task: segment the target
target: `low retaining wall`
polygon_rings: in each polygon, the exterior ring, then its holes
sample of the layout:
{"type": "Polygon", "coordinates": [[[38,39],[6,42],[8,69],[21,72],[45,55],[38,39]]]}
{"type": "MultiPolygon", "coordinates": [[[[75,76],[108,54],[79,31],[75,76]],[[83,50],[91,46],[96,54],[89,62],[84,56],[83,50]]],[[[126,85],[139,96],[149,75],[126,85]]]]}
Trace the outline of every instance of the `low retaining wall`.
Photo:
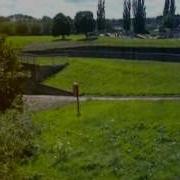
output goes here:
{"type": "Polygon", "coordinates": [[[68,48],[60,49],[52,49],[40,51],[31,51],[25,52],[30,55],[45,56],[62,56],[83,57],[95,57],[114,58],[132,59],[137,60],[156,60],[165,61],[180,62],[180,48],[161,48],[131,47],[115,47],[95,46],[90,47],[92,46],[86,47],[87,46],[83,47],[68,48]]]}
{"type": "Polygon", "coordinates": [[[50,66],[44,65],[42,66],[34,64],[22,63],[23,65],[24,70],[30,71],[31,75],[31,79],[36,82],[40,82],[52,75],[60,71],[65,68],[68,64],[67,63],[62,65],[56,65],[50,66]]]}

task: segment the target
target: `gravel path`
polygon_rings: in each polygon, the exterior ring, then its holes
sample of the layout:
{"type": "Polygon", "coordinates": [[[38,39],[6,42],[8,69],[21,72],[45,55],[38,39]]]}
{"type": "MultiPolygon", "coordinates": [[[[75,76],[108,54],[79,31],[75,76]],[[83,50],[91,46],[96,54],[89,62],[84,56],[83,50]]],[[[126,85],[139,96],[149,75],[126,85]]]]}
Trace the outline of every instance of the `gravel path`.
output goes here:
{"type": "MultiPolygon", "coordinates": [[[[55,96],[33,95],[25,95],[24,98],[25,105],[30,109],[34,111],[36,110],[60,107],[70,103],[75,102],[76,98],[75,97],[63,96],[55,96]]],[[[174,101],[180,101],[180,96],[137,96],[119,97],[114,97],[108,96],[104,97],[92,96],[81,96],[80,99],[80,101],[94,100],[101,101],[159,101],[163,100],[174,101]]]]}

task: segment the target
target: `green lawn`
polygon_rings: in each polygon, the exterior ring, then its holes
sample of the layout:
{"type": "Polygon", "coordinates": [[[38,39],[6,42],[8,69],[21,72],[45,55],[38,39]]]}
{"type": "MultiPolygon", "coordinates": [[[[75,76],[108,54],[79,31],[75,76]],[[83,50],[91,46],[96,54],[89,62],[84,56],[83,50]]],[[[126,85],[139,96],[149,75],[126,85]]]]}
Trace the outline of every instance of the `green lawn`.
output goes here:
{"type": "MultiPolygon", "coordinates": [[[[28,45],[33,45],[39,43],[44,43],[42,44],[46,43],[60,41],[61,43],[61,39],[59,38],[60,37],[56,38],[52,36],[10,36],[7,38],[7,42],[11,44],[12,46],[13,47],[17,49],[21,49],[27,46],[28,45]]],[[[78,41],[76,40],[80,39],[84,37],[81,35],[72,35],[68,38],[72,41],[78,41]]]]}
{"type": "Polygon", "coordinates": [[[64,70],[51,77],[44,82],[46,85],[61,89],[67,90],[71,90],[73,82],[79,82],[80,86],[80,90],[81,94],[92,95],[110,95],[114,96],[121,95],[167,95],[180,94],[180,64],[176,63],[168,63],[141,61],[135,61],[119,60],[107,59],[85,58],[41,58],[36,62],[43,64],[56,64],[68,62],[69,64],[64,70]]]}
{"type": "Polygon", "coordinates": [[[38,148],[37,153],[30,162],[20,167],[19,171],[28,178],[32,179],[77,180],[118,180],[120,179],[125,180],[129,179],[134,180],[146,179],[157,180],[161,180],[180,179],[180,173],[179,169],[180,165],[180,113],[179,109],[180,102],[170,102],[166,101],[152,102],[141,102],[137,101],[121,102],[90,102],[82,103],[81,117],[76,117],[74,105],[69,105],[61,109],[49,110],[33,114],[33,121],[41,130],[35,141],[38,148]]]}
{"type": "Polygon", "coordinates": [[[42,43],[49,42],[53,42],[51,41],[55,40],[55,38],[50,36],[11,36],[7,38],[7,42],[12,45],[13,48],[17,49],[21,49],[30,44],[38,43],[39,41],[39,43],[42,42],[40,43],[44,42],[42,43]]]}
{"type": "Polygon", "coordinates": [[[141,46],[144,47],[180,47],[180,40],[174,39],[144,39],[146,40],[140,39],[120,39],[108,37],[100,37],[96,40],[92,41],[89,41],[85,40],[83,35],[72,35],[68,37],[66,41],[63,41],[59,38],[55,38],[51,36],[12,36],[8,37],[8,42],[10,42],[14,48],[19,49],[21,49],[28,45],[32,45],[28,48],[36,50],[39,49],[44,49],[48,48],[48,49],[68,47],[73,46],[71,47],[82,45],[95,45],[116,46],[123,46],[128,47],[126,46],[137,47],[141,46]]]}

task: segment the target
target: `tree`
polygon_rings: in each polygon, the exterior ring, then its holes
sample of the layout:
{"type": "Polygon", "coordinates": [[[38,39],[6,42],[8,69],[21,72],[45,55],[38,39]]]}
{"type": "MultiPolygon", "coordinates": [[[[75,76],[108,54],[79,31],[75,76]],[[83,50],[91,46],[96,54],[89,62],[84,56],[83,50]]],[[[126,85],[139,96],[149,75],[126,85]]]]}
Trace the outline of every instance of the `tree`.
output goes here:
{"type": "Polygon", "coordinates": [[[146,25],[146,13],[145,0],[133,0],[133,13],[134,17],[133,20],[134,32],[136,33],[140,33],[144,34],[146,31],[145,27],[146,25]]]}
{"type": "Polygon", "coordinates": [[[71,31],[71,25],[69,19],[70,18],[67,18],[64,14],[60,13],[56,15],[53,20],[52,34],[53,36],[57,36],[61,35],[63,40],[64,38],[65,40],[65,36],[67,35],[70,35],[71,31]]]}
{"type": "Polygon", "coordinates": [[[45,16],[41,19],[42,29],[42,34],[45,35],[50,35],[52,32],[52,19],[50,17],[46,16],[45,16]]]}
{"type": "Polygon", "coordinates": [[[24,80],[25,77],[23,73],[19,62],[15,53],[10,46],[8,46],[3,38],[1,36],[0,45],[0,111],[3,111],[12,106],[13,102],[19,97],[19,99],[21,99],[22,89],[22,87],[24,80]]]}
{"type": "Polygon", "coordinates": [[[163,12],[163,16],[167,16],[169,14],[170,0],[165,0],[164,8],[163,12]]]}
{"type": "Polygon", "coordinates": [[[77,33],[83,33],[87,36],[86,37],[88,36],[88,32],[93,32],[95,29],[95,21],[93,17],[93,13],[89,11],[81,11],[83,12],[78,12],[75,17],[75,25],[77,33]]]}
{"type": "Polygon", "coordinates": [[[171,0],[170,8],[170,12],[171,16],[175,16],[176,7],[175,4],[175,0],[171,0]]]}
{"type": "Polygon", "coordinates": [[[15,33],[15,27],[14,29],[15,25],[13,22],[6,21],[8,22],[4,22],[0,23],[0,33],[3,34],[10,35],[14,35],[15,33]]]}
{"type": "Polygon", "coordinates": [[[106,23],[105,14],[105,0],[99,0],[98,3],[97,18],[97,25],[98,31],[102,31],[105,30],[106,23]]]}
{"type": "Polygon", "coordinates": [[[175,25],[175,18],[176,20],[175,14],[176,8],[175,4],[175,0],[165,0],[165,3],[163,13],[163,27],[166,28],[173,29],[175,25]]]}
{"type": "Polygon", "coordinates": [[[29,33],[29,29],[27,24],[24,22],[17,22],[16,26],[16,30],[15,30],[17,35],[27,35],[29,33]]]}
{"type": "Polygon", "coordinates": [[[40,35],[41,33],[41,27],[39,22],[36,22],[32,24],[31,27],[31,35],[40,35]]]}
{"type": "Polygon", "coordinates": [[[124,0],[124,5],[123,20],[123,25],[124,29],[126,32],[130,31],[131,27],[131,0],[124,0]]]}
{"type": "Polygon", "coordinates": [[[73,19],[69,16],[67,16],[68,20],[69,20],[71,29],[71,33],[74,33],[75,32],[75,28],[73,19]]]}

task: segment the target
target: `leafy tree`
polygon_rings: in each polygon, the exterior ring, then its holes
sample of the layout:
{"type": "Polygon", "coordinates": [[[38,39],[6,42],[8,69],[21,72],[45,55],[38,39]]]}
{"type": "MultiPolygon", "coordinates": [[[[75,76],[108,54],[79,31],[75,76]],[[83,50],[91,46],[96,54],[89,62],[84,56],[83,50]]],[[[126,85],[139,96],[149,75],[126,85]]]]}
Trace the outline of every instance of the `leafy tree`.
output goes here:
{"type": "Polygon", "coordinates": [[[97,18],[97,27],[99,31],[101,31],[105,30],[106,23],[105,14],[105,0],[99,0],[98,3],[97,18]]]}
{"type": "Polygon", "coordinates": [[[134,17],[133,20],[134,32],[137,33],[145,33],[146,31],[145,27],[146,25],[146,13],[145,0],[133,0],[133,13],[134,17]]]}
{"type": "Polygon", "coordinates": [[[175,16],[176,7],[175,4],[175,0],[171,0],[170,10],[170,14],[173,16],[175,16]]]}
{"type": "Polygon", "coordinates": [[[124,5],[123,20],[123,25],[124,29],[126,32],[130,31],[131,27],[131,0],[124,0],[124,5]]]}
{"type": "Polygon", "coordinates": [[[67,16],[68,20],[69,20],[71,29],[71,33],[74,32],[75,32],[75,28],[73,19],[69,16],[67,16]]]}
{"type": "Polygon", "coordinates": [[[41,27],[39,22],[35,22],[37,23],[33,23],[31,26],[31,35],[40,35],[41,33],[41,27]]]}
{"type": "Polygon", "coordinates": [[[17,99],[21,100],[22,87],[24,80],[25,77],[23,73],[19,62],[18,63],[18,59],[15,53],[10,46],[8,46],[3,38],[1,36],[0,45],[0,111],[3,111],[12,106],[15,99],[17,99]]]}
{"type": "Polygon", "coordinates": [[[165,0],[164,8],[163,12],[163,16],[167,16],[169,14],[170,0],[165,0]]]}
{"type": "Polygon", "coordinates": [[[18,35],[25,35],[29,34],[29,29],[27,23],[23,22],[17,22],[16,24],[16,28],[15,33],[18,35]]]}
{"type": "Polygon", "coordinates": [[[176,8],[175,4],[175,0],[165,0],[165,2],[163,14],[163,27],[171,29],[174,28],[176,19],[175,14],[176,8]]]}
{"type": "Polygon", "coordinates": [[[95,29],[95,21],[93,17],[93,13],[89,11],[81,11],[83,12],[78,12],[75,17],[75,26],[78,34],[79,33],[84,33],[86,36],[87,37],[89,32],[93,32],[95,29]]]}
{"type": "Polygon", "coordinates": [[[44,16],[41,21],[42,27],[42,34],[46,35],[50,35],[52,32],[52,19],[50,17],[46,16],[44,16]]]}
{"type": "Polygon", "coordinates": [[[71,26],[68,16],[67,18],[64,14],[60,13],[56,15],[53,20],[52,34],[53,36],[57,36],[61,35],[63,40],[64,39],[65,39],[66,34],[67,35],[70,35],[71,31],[71,26]]]}
{"type": "Polygon", "coordinates": [[[14,35],[15,33],[15,27],[14,29],[15,25],[13,22],[5,21],[7,22],[4,22],[0,23],[0,33],[3,34],[10,35],[14,35]]]}

